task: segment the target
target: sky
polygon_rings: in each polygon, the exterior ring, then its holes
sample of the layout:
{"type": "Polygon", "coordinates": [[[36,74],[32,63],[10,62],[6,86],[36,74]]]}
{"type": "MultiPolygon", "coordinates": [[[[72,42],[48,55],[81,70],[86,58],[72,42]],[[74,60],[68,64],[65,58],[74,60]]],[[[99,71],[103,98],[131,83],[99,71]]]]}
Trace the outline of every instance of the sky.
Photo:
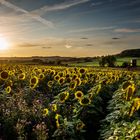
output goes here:
{"type": "MultiPolygon", "coordinates": [[[[0,38],[5,38],[8,48],[4,50],[0,50],[0,56],[17,57],[40,56],[50,56],[83,57],[89,57],[107,55],[116,54],[126,49],[131,49],[140,48],[140,0],[0,0],[0,38]]],[[[1,40],[0,43],[1,46],[1,40]]]]}

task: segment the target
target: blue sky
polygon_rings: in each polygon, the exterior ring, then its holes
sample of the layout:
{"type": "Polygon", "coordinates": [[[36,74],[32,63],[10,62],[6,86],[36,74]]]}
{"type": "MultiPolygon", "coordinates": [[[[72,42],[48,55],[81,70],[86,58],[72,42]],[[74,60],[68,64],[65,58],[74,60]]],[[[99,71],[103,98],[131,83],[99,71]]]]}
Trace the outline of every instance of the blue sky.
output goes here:
{"type": "Polygon", "coordinates": [[[98,56],[118,53],[123,50],[128,49],[136,48],[140,48],[140,0],[0,0],[0,37],[4,38],[8,41],[9,49],[0,51],[0,56],[32,56],[36,55],[43,56],[52,56],[56,55],[61,56],[73,56],[77,57],[86,56],[98,56]]]}

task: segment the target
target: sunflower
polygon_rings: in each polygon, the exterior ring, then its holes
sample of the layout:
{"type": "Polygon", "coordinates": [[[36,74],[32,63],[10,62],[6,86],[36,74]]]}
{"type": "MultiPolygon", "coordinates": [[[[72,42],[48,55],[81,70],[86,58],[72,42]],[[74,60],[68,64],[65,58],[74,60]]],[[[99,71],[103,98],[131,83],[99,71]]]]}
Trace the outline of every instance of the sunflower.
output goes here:
{"type": "Polygon", "coordinates": [[[18,77],[19,80],[24,80],[25,78],[25,73],[21,73],[18,77]]]}
{"type": "Polygon", "coordinates": [[[76,125],[76,130],[78,130],[78,131],[84,128],[85,124],[81,121],[79,121],[76,125]]]}
{"type": "Polygon", "coordinates": [[[43,116],[47,116],[49,114],[49,110],[46,108],[44,109],[43,110],[43,116]]]}
{"type": "Polygon", "coordinates": [[[59,99],[62,104],[63,102],[64,104],[65,100],[67,100],[69,96],[69,92],[63,92],[59,94],[59,99]]]}
{"type": "Polygon", "coordinates": [[[77,74],[73,74],[72,79],[73,80],[74,80],[79,77],[78,76],[77,74]]]}
{"type": "Polygon", "coordinates": [[[56,127],[59,128],[60,127],[60,123],[61,115],[57,114],[55,115],[56,123],[56,127]]]}
{"type": "Polygon", "coordinates": [[[80,68],[79,71],[82,75],[83,74],[86,72],[86,69],[82,68],[80,68]]]}
{"type": "Polygon", "coordinates": [[[37,86],[38,82],[39,82],[37,77],[35,76],[33,76],[30,80],[30,86],[31,88],[35,88],[37,86]]]}
{"type": "Polygon", "coordinates": [[[81,99],[83,96],[84,95],[82,91],[76,91],[75,94],[75,98],[77,99],[81,99]]]}
{"type": "Polygon", "coordinates": [[[73,82],[70,82],[69,88],[70,90],[74,90],[76,88],[77,84],[77,82],[75,81],[71,81],[73,82]]]}
{"type": "Polygon", "coordinates": [[[58,81],[61,86],[65,81],[65,78],[64,77],[60,77],[60,79],[58,81]]]}
{"type": "Polygon", "coordinates": [[[51,110],[55,112],[57,111],[57,105],[56,104],[52,104],[51,106],[51,110]]]}
{"type": "Polygon", "coordinates": [[[60,78],[60,76],[58,74],[54,76],[54,80],[58,81],[60,78]]]}
{"type": "Polygon", "coordinates": [[[11,86],[12,88],[13,84],[13,81],[12,80],[8,80],[6,84],[7,86],[11,86]]]}
{"type": "Polygon", "coordinates": [[[43,75],[45,74],[41,73],[39,75],[39,79],[42,80],[43,80],[45,76],[43,75]]]}
{"type": "Polygon", "coordinates": [[[140,109],[140,98],[136,97],[138,98],[133,99],[133,101],[129,114],[130,118],[132,116],[134,112],[140,109]]]}
{"type": "Polygon", "coordinates": [[[47,85],[49,85],[47,86],[51,88],[54,82],[50,80],[51,81],[48,81],[47,85]]]}
{"type": "Polygon", "coordinates": [[[8,86],[5,88],[5,92],[9,94],[11,92],[11,88],[12,87],[8,86]]]}
{"type": "Polygon", "coordinates": [[[75,79],[77,83],[77,86],[80,86],[82,82],[80,78],[77,78],[75,79]]]}
{"type": "Polygon", "coordinates": [[[55,117],[56,120],[60,119],[61,115],[60,114],[56,114],[55,117]]]}
{"type": "Polygon", "coordinates": [[[130,85],[132,85],[132,82],[130,81],[125,81],[122,86],[123,91],[124,90],[130,85]]]}
{"type": "Polygon", "coordinates": [[[90,101],[89,97],[84,97],[82,98],[81,98],[79,102],[81,104],[79,105],[85,106],[89,105],[91,103],[91,99],[90,101]]]}
{"type": "Polygon", "coordinates": [[[9,75],[7,71],[2,71],[0,74],[0,79],[5,80],[7,80],[9,75]]]}
{"type": "Polygon", "coordinates": [[[129,85],[125,90],[126,94],[126,99],[127,101],[132,99],[132,97],[135,91],[135,88],[134,83],[133,85],[129,85]]]}

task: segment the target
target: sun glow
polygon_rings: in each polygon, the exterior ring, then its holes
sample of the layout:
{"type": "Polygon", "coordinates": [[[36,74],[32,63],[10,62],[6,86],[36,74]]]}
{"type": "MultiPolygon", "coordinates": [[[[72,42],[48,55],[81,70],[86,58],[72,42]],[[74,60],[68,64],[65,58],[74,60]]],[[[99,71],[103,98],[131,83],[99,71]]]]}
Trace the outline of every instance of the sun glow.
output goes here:
{"type": "Polygon", "coordinates": [[[8,48],[8,43],[6,39],[2,37],[0,37],[0,50],[7,50],[8,48]]]}

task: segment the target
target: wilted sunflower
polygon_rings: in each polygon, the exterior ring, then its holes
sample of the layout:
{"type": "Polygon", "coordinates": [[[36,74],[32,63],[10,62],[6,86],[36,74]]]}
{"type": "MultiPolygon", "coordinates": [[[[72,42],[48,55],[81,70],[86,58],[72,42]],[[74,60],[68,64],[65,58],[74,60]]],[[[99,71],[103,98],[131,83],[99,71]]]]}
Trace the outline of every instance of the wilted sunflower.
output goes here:
{"type": "Polygon", "coordinates": [[[91,103],[91,99],[90,101],[89,97],[84,97],[79,100],[80,105],[85,106],[89,105],[91,103]]]}
{"type": "Polygon", "coordinates": [[[47,116],[49,114],[49,110],[46,108],[44,109],[43,110],[43,116],[47,116]]]}
{"type": "Polygon", "coordinates": [[[83,96],[84,95],[82,91],[76,91],[75,94],[75,98],[77,99],[81,99],[83,96]]]}
{"type": "Polygon", "coordinates": [[[25,78],[25,73],[21,73],[20,75],[19,73],[18,79],[20,80],[24,80],[25,78]]]}
{"type": "Polygon", "coordinates": [[[0,79],[5,80],[7,80],[9,75],[7,71],[2,71],[0,74],[0,79]]]}
{"type": "Polygon", "coordinates": [[[76,125],[76,130],[78,130],[78,131],[84,128],[85,124],[81,121],[79,121],[76,125]]]}
{"type": "Polygon", "coordinates": [[[12,90],[10,86],[8,86],[5,88],[5,92],[9,94],[11,91],[12,90]]]}

